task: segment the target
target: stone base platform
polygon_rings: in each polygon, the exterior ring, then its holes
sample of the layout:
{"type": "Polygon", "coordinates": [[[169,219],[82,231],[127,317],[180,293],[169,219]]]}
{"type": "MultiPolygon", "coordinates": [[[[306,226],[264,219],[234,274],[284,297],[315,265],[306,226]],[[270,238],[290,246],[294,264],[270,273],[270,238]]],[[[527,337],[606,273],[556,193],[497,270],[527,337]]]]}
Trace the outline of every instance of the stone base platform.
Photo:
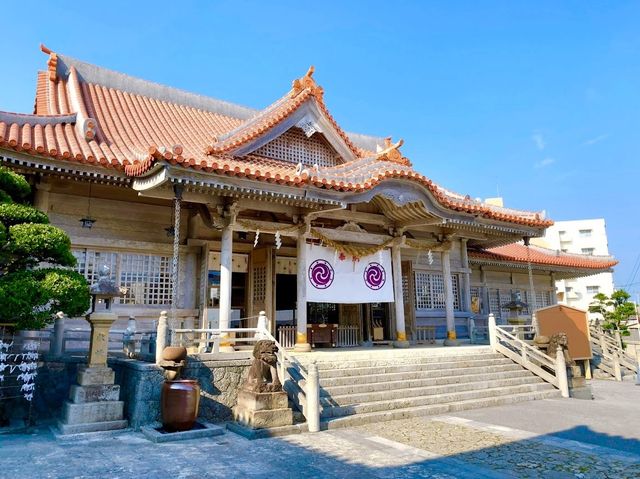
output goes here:
{"type": "Polygon", "coordinates": [[[107,366],[99,366],[89,367],[85,366],[78,369],[77,384],[71,386],[69,398],[63,405],[61,419],[58,423],[58,430],[60,435],[91,433],[95,432],[121,430],[127,428],[129,422],[124,419],[124,401],[119,400],[121,386],[114,384],[115,372],[107,366]]]}
{"type": "Polygon", "coordinates": [[[206,437],[212,437],[224,434],[225,431],[223,427],[206,422],[202,423],[196,422],[194,428],[188,431],[174,432],[169,433],[162,430],[162,426],[158,424],[150,426],[142,426],[141,431],[146,438],[155,443],[171,442],[183,440],[198,439],[206,437]]]}
{"type": "Polygon", "coordinates": [[[292,409],[288,407],[288,397],[285,391],[259,393],[247,390],[240,390],[238,394],[238,400],[237,404],[233,409],[233,415],[235,420],[241,424],[256,429],[283,426],[289,426],[293,424],[293,413],[292,409]]]}
{"type": "Polygon", "coordinates": [[[256,429],[248,427],[236,422],[230,422],[226,424],[226,428],[230,431],[242,436],[250,440],[261,439],[273,437],[279,437],[308,432],[308,428],[306,423],[303,423],[286,426],[273,427],[256,429]]]}
{"type": "Polygon", "coordinates": [[[59,434],[65,435],[72,434],[77,434],[110,431],[115,431],[120,432],[119,430],[127,429],[128,421],[123,419],[108,421],[90,422],[71,424],[67,424],[60,421],[58,422],[57,427],[59,434]]]}

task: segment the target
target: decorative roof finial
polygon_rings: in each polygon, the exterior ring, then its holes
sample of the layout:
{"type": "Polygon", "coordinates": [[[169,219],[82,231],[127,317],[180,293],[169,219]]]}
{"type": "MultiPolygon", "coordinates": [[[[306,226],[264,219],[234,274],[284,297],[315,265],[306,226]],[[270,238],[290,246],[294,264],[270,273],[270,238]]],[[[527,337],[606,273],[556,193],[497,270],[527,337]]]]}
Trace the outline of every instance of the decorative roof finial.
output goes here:
{"type": "Polygon", "coordinates": [[[49,61],[47,62],[49,75],[49,79],[52,81],[56,81],[57,77],[57,54],[43,44],[41,42],[40,47],[42,52],[49,55],[49,61]]]}
{"type": "Polygon", "coordinates": [[[321,98],[323,94],[323,90],[315,81],[312,77],[315,70],[313,65],[309,67],[309,68],[306,74],[302,77],[293,81],[292,85],[292,89],[291,96],[294,97],[303,91],[307,88],[311,90],[311,94],[320,98],[321,98]]]}
{"type": "Polygon", "coordinates": [[[376,156],[378,160],[388,161],[401,164],[407,166],[411,166],[410,162],[407,158],[403,156],[399,149],[403,144],[404,140],[400,139],[397,143],[393,143],[390,136],[384,139],[384,148],[379,146],[377,147],[377,151],[376,156]]]}

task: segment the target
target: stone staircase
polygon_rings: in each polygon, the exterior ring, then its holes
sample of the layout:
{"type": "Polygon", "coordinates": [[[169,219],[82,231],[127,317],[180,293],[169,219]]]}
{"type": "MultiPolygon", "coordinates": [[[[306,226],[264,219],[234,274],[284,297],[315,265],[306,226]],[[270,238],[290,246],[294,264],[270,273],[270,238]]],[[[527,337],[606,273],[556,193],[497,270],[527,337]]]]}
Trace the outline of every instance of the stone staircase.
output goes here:
{"type": "Polygon", "coordinates": [[[320,400],[322,429],[330,429],[417,416],[448,413],[456,411],[559,396],[558,390],[504,356],[494,353],[487,347],[475,347],[469,352],[454,352],[450,349],[440,354],[433,350],[407,350],[381,357],[359,357],[353,355],[338,359],[316,359],[320,377],[320,400]]]}
{"type": "Polygon", "coordinates": [[[590,327],[590,339],[593,356],[591,363],[593,377],[601,379],[617,379],[616,368],[616,361],[619,369],[620,380],[627,381],[636,381],[636,374],[638,366],[637,359],[621,348],[618,341],[614,335],[593,324],[590,327]]]}

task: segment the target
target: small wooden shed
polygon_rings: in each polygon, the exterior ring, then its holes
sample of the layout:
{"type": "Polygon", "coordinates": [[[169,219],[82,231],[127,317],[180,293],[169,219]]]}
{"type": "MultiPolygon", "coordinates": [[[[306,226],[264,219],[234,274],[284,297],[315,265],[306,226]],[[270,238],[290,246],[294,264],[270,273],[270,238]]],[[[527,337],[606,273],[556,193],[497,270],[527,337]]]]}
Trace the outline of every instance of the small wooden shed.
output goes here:
{"type": "Polygon", "coordinates": [[[587,311],[564,305],[558,304],[548,307],[539,309],[535,311],[541,335],[550,337],[554,334],[563,332],[567,334],[568,342],[568,348],[571,358],[575,360],[590,360],[592,357],[592,353],[589,335],[588,316],[587,311]]]}

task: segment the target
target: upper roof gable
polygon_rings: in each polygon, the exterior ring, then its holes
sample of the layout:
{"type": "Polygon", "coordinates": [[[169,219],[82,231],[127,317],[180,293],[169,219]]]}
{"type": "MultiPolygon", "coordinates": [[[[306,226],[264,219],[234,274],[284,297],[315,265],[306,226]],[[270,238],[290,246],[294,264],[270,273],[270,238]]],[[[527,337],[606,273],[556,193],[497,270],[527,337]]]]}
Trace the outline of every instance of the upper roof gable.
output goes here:
{"type": "Polygon", "coordinates": [[[294,127],[302,129],[308,137],[320,132],[345,162],[353,161],[365,155],[362,149],[357,148],[348,136],[340,127],[329,112],[323,100],[323,89],[313,80],[314,67],[312,66],[303,77],[294,80],[290,91],[284,96],[227,134],[214,138],[212,143],[207,149],[208,154],[232,154],[236,156],[242,156],[253,152],[294,127]]]}

